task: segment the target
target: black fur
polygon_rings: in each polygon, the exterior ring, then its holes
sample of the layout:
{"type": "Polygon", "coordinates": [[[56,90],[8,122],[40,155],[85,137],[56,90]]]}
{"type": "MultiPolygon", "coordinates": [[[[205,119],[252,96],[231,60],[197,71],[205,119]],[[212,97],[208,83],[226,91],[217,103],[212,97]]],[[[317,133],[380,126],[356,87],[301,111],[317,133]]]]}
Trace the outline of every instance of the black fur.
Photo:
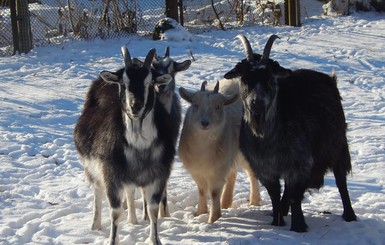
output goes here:
{"type": "Polygon", "coordinates": [[[240,147],[262,184],[266,187],[272,202],[273,210],[273,225],[280,226],[285,224],[283,215],[287,215],[290,205],[292,214],[291,231],[304,232],[307,228],[302,211],[301,204],[306,188],[320,188],[323,184],[325,173],[329,170],[333,170],[336,180],[337,186],[340,192],[344,208],[343,218],[347,221],[354,221],[356,217],[351,205],[346,184],[346,176],[351,170],[351,165],[346,134],[346,124],[340,96],[336,82],[336,77],[305,69],[293,71],[280,67],[277,62],[269,59],[255,62],[241,61],[235,68],[225,75],[226,78],[240,76],[240,87],[241,95],[245,106],[240,133],[240,147]],[[284,180],[286,186],[281,200],[281,190],[280,179],[284,180]]]}

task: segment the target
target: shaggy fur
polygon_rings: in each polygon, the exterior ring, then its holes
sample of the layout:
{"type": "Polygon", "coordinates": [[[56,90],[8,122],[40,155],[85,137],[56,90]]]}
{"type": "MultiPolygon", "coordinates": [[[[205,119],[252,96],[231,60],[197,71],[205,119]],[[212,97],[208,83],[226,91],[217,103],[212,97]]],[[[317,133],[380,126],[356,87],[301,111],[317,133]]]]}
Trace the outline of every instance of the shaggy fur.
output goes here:
{"type": "Polygon", "coordinates": [[[86,177],[94,188],[95,202],[92,229],[101,230],[101,207],[103,193],[106,193],[110,208],[111,223],[110,244],[119,244],[118,227],[123,211],[122,203],[125,196],[132,194],[135,187],[142,187],[150,220],[149,244],[161,244],[158,236],[157,227],[158,208],[164,192],[170,173],[175,153],[175,143],[178,137],[180,121],[175,120],[175,115],[169,113],[158,100],[154,88],[157,83],[166,84],[172,80],[171,75],[165,75],[154,80],[150,69],[150,65],[156,51],[151,49],[143,66],[131,65],[131,58],[124,52],[126,67],[115,72],[102,72],[99,78],[93,82],[87,94],[84,109],[75,127],[74,134],[75,144],[81,159],[84,164],[86,177]]]}
{"type": "Polygon", "coordinates": [[[261,182],[267,189],[273,205],[273,225],[280,226],[285,224],[283,215],[287,215],[290,206],[292,214],[291,230],[298,232],[304,232],[308,228],[303,215],[301,203],[307,188],[319,188],[323,185],[325,173],[329,170],[333,171],[341,197],[344,209],[343,218],[347,221],[355,221],[356,217],[351,205],[346,182],[346,176],[351,170],[351,165],[346,133],[346,122],[335,77],[311,70],[302,69],[293,71],[280,67],[278,63],[270,59],[266,56],[256,60],[250,59],[238,63],[234,69],[224,76],[230,78],[239,76],[241,81],[240,85],[241,95],[245,108],[240,131],[240,147],[261,182]],[[285,188],[282,199],[280,193],[281,188],[280,178],[284,180],[285,188]]]}

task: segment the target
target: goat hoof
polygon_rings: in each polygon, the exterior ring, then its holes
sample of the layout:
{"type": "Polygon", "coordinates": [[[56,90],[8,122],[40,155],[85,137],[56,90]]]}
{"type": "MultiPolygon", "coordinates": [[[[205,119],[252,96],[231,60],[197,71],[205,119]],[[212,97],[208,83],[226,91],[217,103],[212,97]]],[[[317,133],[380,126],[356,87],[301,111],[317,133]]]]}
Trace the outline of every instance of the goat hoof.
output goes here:
{"type": "Polygon", "coordinates": [[[128,218],[127,221],[128,225],[129,224],[135,225],[138,224],[138,220],[135,218],[128,218]]]}
{"type": "Polygon", "coordinates": [[[290,230],[296,232],[301,233],[303,232],[307,232],[308,227],[306,223],[304,223],[302,224],[292,225],[290,230]]]}
{"type": "Polygon", "coordinates": [[[96,224],[92,225],[91,230],[102,230],[102,228],[101,224],[99,225],[94,225],[96,224]]]}
{"type": "Polygon", "coordinates": [[[198,211],[193,213],[194,217],[200,216],[200,215],[208,213],[208,211],[198,211]]]}
{"type": "Polygon", "coordinates": [[[275,219],[273,221],[271,224],[271,225],[276,226],[285,226],[286,224],[284,220],[283,219],[282,217],[279,221],[275,219]]]}
{"type": "Polygon", "coordinates": [[[215,214],[210,214],[210,216],[208,222],[210,224],[214,223],[216,221],[221,217],[221,213],[213,213],[215,214]]]}

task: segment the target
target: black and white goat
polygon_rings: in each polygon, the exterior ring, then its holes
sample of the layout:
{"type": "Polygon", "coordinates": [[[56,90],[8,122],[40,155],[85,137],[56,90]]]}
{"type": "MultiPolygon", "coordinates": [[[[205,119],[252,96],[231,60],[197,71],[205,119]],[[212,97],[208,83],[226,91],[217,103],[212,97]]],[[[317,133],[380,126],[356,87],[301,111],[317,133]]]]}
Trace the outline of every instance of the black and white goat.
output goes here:
{"type": "Polygon", "coordinates": [[[155,77],[160,76],[166,74],[170,74],[173,78],[171,82],[166,85],[157,86],[157,90],[156,90],[159,94],[159,101],[164,105],[167,110],[171,112],[174,107],[176,106],[176,102],[180,103],[179,102],[178,98],[175,93],[175,89],[176,85],[175,76],[177,72],[184,71],[188,69],[191,64],[191,60],[186,60],[182,62],[175,62],[170,56],[169,46],[168,48],[167,46],[164,57],[160,57],[156,55],[152,63],[152,67],[153,73],[155,77]]]}
{"type": "Polygon", "coordinates": [[[149,244],[161,244],[157,230],[158,209],[169,177],[173,160],[176,152],[175,145],[178,136],[180,123],[171,115],[159,101],[155,91],[155,87],[169,83],[172,79],[171,75],[167,74],[154,78],[150,66],[155,54],[155,48],[149,51],[142,66],[133,64],[127,48],[123,46],[122,51],[125,67],[115,72],[103,71],[98,78],[92,84],[87,94],[83,111],[75,127],[74,134],[74,139],[77,150],[84,165],[86,177],[94,187],[95,202],[92,229],[101,230],[101,213],[103,192],[105,192],[109,203],[111,220],[110,244],[119,244],[118,225],[123,213],[122,203],[126,195],[131,195],[135,187],[141,187],[144,195],[150,220],[150,229],[149,244]]]}
{"type": "MultiPolygon", "coordinates": [[[[163,106],[167,112],[168,112],[175,122],[175,126],[179,128],[181,121],[181,109],[180,102],[178,97],[175,93],[175,89],[176,85],[175,77],[178,72],[187,70],[191,64],[191,60],[186,60],[182,62],[178,62],[173,60],[170,56],[170,50],[168,46],[165,51],[165,55],[162,57],[155,55],[151,65],[151,69],[153,76],[155,79],[166,74],[171,75],[172,79],[169,83],[155,86],[156,95],[157,99],[163,106]]],[[[136,224],[137,220],[135,212],[134,201],[134,193],[130,193],[132,194],[127,196],[127,205],[129,214],[128,219],[128,223],[136,224]]],[[[159,210],[159,217],[166,217],[170,216],[167,203],[167,192],[165,189],[164,193],[159,210]]],[[[143,214],[142,216],[144,220],[148,219],[147,209],[146,205],[146,200],[144,200],[143,205],[143,214]]],[[[138,59],[134,58],[133,60],[136,65],[143,66],[143,62],[138,59]]],[[[173,137],[174,141],[173,143],[175,147],[176,145],[177,137],[173,137]]]]}
{"type": "Polygon", "coordinates": [[[307,188],[319,188],[323,185],[325,173],[329,170],[333,170],[338,189],[340,193],[344,209],[342,217],[347,221],[356,221],[356,216],[352,208],[347,188],[346,177],[351,170],[351,163],[346,134],[346,123],[340,95],[337,86],[335,75],[331,76],[311,70],[303,69],[291,71],[282,67],[275,61],[269,59],[270,50],[277,35],[271,36],[266,45],[262,55],[253,54],[249,41],[242,35],[238,35],[242,42],[246,53],[246,58],[240,62],[229,72],[224,77],[228,79],[240,76],[240,90],[244,105],[244,113],[241,126],[240,139],[240,147],[255,173],[266,188],[272,201],[273,211],[273,225],[280,226],[285,225],[283,215],[287,215],[290,205],[292,214],[291,230],[298,232],[305,232],[308,228],[303,215],[301,203],[307,188]],[[280,178],[285,181],[285,189],[281,199],[281,193],[280,178]]]}

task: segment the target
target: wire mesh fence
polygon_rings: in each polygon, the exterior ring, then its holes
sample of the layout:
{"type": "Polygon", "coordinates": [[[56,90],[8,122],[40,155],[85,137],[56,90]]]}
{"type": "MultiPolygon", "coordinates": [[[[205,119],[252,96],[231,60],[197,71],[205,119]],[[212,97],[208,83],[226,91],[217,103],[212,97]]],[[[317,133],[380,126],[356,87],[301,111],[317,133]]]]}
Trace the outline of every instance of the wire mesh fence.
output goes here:
{"type": "MultiPolygon", "coordinates": [[[[34,47],[49,44],[56,44],[75,39],[112,38],[123,37],[129,35],[151,35],[157,22],[165,18],[165,0],[36,0],[14,0],[18,1],[28,1],[31,29],[34,47]]],[[[224,29],[260,23],[267,24],[279,24],[283,4],[278,4],[273,0],[179,0],[178,5],[179,9],[180,21],[189,32],[196,33],[216,29],[224,29]]],[[[13,54],[12,37],[11,12],[9,6],[9,0],[0,0],[0,56],[13,54]]]]}

